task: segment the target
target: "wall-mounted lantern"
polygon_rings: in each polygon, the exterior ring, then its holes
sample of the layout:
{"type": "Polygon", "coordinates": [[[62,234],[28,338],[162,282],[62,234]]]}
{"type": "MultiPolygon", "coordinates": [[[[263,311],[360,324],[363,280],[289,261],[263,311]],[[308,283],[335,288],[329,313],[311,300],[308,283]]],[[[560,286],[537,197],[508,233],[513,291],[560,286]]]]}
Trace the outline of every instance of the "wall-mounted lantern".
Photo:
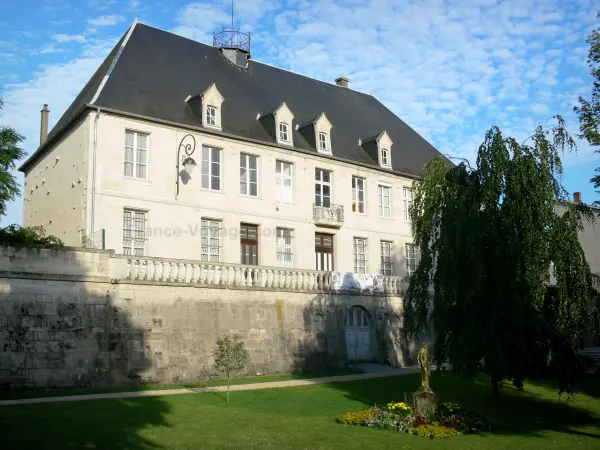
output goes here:
{"type": "Polygon", "coordinates": [[[177,173],[176,184],[177,188],[176,199],[179,193],[180,177],[184,182],[185,185],[189,179],[194,168],[197,164],[191,156],[195,152],[196,142],[194,136],[189,134],[182,138],[178,147],[177,154],[177,163],[176,167],[177,173]],[[182,162],[180,154],[183,146],[185,154],[185,158],[182,162]],[[184,170],[180,172],[180,166],[183,165],[184,170]]]}

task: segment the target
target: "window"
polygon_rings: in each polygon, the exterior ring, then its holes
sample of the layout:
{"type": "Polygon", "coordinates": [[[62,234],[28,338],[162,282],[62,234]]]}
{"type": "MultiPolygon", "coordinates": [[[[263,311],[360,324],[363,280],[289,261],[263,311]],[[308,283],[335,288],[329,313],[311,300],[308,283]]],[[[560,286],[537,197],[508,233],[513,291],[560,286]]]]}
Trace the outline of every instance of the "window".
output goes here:
{"type": "Polygon", "coordinates": [[[123,220],[123,255],[142,256],[146,256],[146,212],[144,211],[129,209],[124,209],[123,220]]]}
{"type": "Polygon", "coordinates": [[[240,240],[241,264],[254,265],[258,265],[258,227],[255,225],[241,223],[240,226],[240,240]]]}
{"type": "Polygon", "coordinates": [[[403,201],[404,207],[404,219],[405,221],[409,221],[411,220],[412,198],[412,189],[408,188],[404,188],[403,191],[404,197],[403,201]]]}
{"type": "Polygon", "coordinates": [[[284,228],[276,228],[276,240],[277,262],[278,267],[293,268],[293,230],[284,228]]]}
{"type": "Polygon", "coordinates": [[[291,142],[289,134],[289,127],[287,123],[279,123],[279,138],[280,142],[284,142],[287,143],[291,142]]]}
{"type": "Polygon", "coordinates": [[[392,254],[393,250],[393,243],[389,241],[380,241],[381,268],[381,274],[385,276],[391,276],[393,272],[392,254]]]}
{"type": "Polygon", "coordinates": [[[320,169],[315,169],[315,205],[320,207],[331,208],[331,172],[320,169]]]}
{"type": "Polygon", "coordinates": [[[379,216],[383,218],[391,218],[391,189],[389,186],[379,185],[379,216]]]}
{"type": "Polygon", "coordinates": [[[258,194],[258,169],[257,162],[258,156],[241,153],[240,156],[240,195],[257,196],[258,194]]]}
{"type": "Polygon", "coordinates": [[[405,246],[406,258],[406,262],[407,276],[411,276],[415,272],[416,268],[416,246],[412,244],[406,244],[405,246]]]}
{"type": "Polygon", "coordinates": [[[328,145],[327,133],[323,132],[319,132],[319,150],[329,152],[328,145]]]}
{"type": "Polygon", "coordinates": [[[215,127],[218,126],[217,121],[217,108],[213,106],[207,106],[206,111],[206,125],[215,127]]]}
{"type": "Polygon", "coordinates": [[[221,246],[221,222],[216,220],[206,219],[201,219],[201,261],[220,262],[221,258],[221,254],[220,250],[221,246]]]}
{"type": "Polygon", "coordinates": [[[367,268],[366,251],[367,243],[366,239],[360,238],[354,238],[353,254],[354,268],[354,273],[363,274],[367,274],[367,268]]]}
{"type": "Polygon", "coordinates": [[[381,165],[389,167],[391,165],[390,160],[389,149],[385,148],[382,148],[381,151],[381,165]]]}
{"type": "Polygon", "coordinates": [[[363,214],[365,211],[364,192],[364,188],[365,180],[361,178],[353,176],[352,179],[352,211],[363,214]]]}
{"type": "Polygon", "coordinates": [[[287,162],[276,160],[276,200],[280,202],[293,203],[292,172],[292,164],[287,162]]]}
{"type": "Polygon", "coordinates": [[[147,163],[148,141],[148,135],[131,131],[126,131],[125,136],[125,147],[124,170],[124,176],[142,179],[147,179],[147,163]]]}
{"type": "Polygon", "coordinates": [[[220,190],[220,178],[221,166],[220,162],[221,156],[221,151],[220,149],[203,146],[202,149],[202,174],[201,187],[205,189],[216,190],[220,190]]]}

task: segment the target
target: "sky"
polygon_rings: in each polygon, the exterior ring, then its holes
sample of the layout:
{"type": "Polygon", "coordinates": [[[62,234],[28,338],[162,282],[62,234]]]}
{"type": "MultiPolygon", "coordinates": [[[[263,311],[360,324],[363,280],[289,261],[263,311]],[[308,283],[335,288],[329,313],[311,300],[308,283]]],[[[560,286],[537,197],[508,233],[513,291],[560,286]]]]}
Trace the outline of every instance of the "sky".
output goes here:
{"type": "MultiPolygon", "coordinates": [[[[531,135],[537,125],[560,113],[566,120],[569,132],[575,136],[579,128],[572,110],[580,95],[589,97],[592,82],[586,61],[588,48],[585,39],[592,29],[600,24],[596,14],[600,6],[592,0],[235,0],[235,29],[252,32],[252,55],[253,59],[329,82],[342,75],[350,79],[350,88],[373,95],[445,154],[468,159],[473,166],[478,148],[489,128],[495,125],[521,142],[531,135]]],[[[49,104],[51,128],[134,19],[212,45],[212,32],[231,27],[231,0],[180,1],[100,0],[0,0],[0,96],[6,103],[0,114],[0,124],[12,127],[26,137],[23,147],[29,155],[38,147],[40,111],[44,103],[49,104]]],[[[578,141],[578,151],[564,156],[564,184],[569,192],[581,191],[586,204],[600,199],[589,182],[600,159],[584,141],[578,141]]],[[[22,222],[22,197],[10,205],[1,225],[22,222]]]]}

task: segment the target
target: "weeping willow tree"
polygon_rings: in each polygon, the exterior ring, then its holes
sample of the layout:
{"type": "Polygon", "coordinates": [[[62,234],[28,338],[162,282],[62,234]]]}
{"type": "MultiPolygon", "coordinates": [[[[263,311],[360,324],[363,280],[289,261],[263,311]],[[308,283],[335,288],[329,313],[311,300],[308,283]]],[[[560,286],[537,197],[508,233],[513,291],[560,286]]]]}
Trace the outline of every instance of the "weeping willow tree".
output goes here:
{"type": "Polygon", "coordinates": [[[497,127],[490,129],[479,149],[475,169],[463,163],[455,166],[442,158],[432,160],[424,169],[421,179],[413,188],[412,231],[420,252],[420,259],[409,284],[405,301],[405,325],[408,332],[415,335],[424,330],[433,330],[435,337],[434,359],[438,363],[448,362],[454,371],[472,379],[480,370],[489,373],[494,394],[499,395],[504,380],[511,380],[520,389],[525,379],[548,367],[560,378],[560,392],[571,392],[576,351],[588,324],[592,276],[577,237],[577,232],[590,214],[587,208],[565,202],[566,210],[563,216],[556,213],[557,200],[565,199],[567,194],[560,182],[562,171],[560,155],[574,148],[574,143],[565,130],[563,119],[557,116],[558,125],[548,131],[538,126],[533,136],[520,145],[514,138],[505,138],[497,127]]]}

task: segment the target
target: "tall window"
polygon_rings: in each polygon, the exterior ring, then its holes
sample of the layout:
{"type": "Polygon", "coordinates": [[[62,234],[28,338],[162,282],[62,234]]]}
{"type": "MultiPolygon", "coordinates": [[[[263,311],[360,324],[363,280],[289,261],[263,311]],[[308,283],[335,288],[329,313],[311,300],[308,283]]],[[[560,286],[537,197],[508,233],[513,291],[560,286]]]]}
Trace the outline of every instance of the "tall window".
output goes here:
{"type": "Polygon", "coordinates": [[[331,172],[316,168],[315,171],[315,205],[327,208],[331,207],[331,172]]]}
{"type": "Polygon", "coordinates": [[[366,239],[360,238],[354,238],[353,254],[354,268],[354,273],[363,274],[367,274],[367,264],[366,253],[367,243],[366,239]]]}
{"type": "Polygon", "coordinates": [[[361,213],[361,214],[365,212],[365,207],[364,188],[365,180],[361,178],[353,176],[352,179],[352,211],[355,212],[361,213]]]}
{"type": "Polygon", "coordinates": [[[142,179],[147,179],[147,164],[148,140],[148,135],[131,131],[125,131],[125,146],[124,169],[124,175],[130,177],[142,179]]]}
{"type": "Polygon", "coordinates": [[[406,260],[406,266],[407,276],[411,276],[415,272],[416,268],[416,246],[412,244],[405,244],[406,260]]]}
{"type": "Polygon", "coordinates": [[[258,194],[258,168],[257,164],[258,156],[242,153],[240,155],[240,195],[257,196],[258,194]]]}
{"type": "Polygon", "coordinates": [[[276,240],[277,262],[278,267],[293,268],[293,230],[284,228],[276,228],[276,240]]]}
{"type": "Polygon", "coordinates": [[[393,253],[393,243],[389,241],[380,241],[381,268],[381,274],[385,276],[391,276],[393,272],[392,251],[393,253]]]}
{"type": "Polygon", "coordinates": [[[254,265],[258,265],[258,227],[255,225],[241,223],[240,226],[240,240],[241,264],[254,265]]]}
{"type": "Polygon", "coordinates": [[[279,140],[282,142],[286,142],[286,143],[290,142],[289,129],[289,127],[287,123],[279,123],[279,140]]]}
{"type": "Polygon", "coordinates": [[[328,144],[327,133],[323,132],[319,132],[319,150],[322,151],[329,151],[328,146],[328,144]]]}
{"type": "Polygon", "coordinates": [[[390,165],[390,160],[389,149],[383,148],[381,150],[381,165],[389,167],[390,165]]]}
{"type": "Polygon", "coordinates": [[[221,258],[221,222],[216,220],[206,219],[201,219],[201,261],[220,262],[221,258]]]}
{"type": "Polygon", "coordinates": [[[404,220],[408,222],[411,218],[412,200],[412,189],[408,188],[404,188],[403,190],[403,194],[404,200],[403,198],[404,212],[404,220]]]}
{"type": "Polygon", "coordinates": [[[207,106],[206,111],[206,124],[210,126],[217,126],[217,108],[213,106],[207,106]]]}
{"type": "Polygon", "coordinates": [[[379,216],[383,218],[391,218],[391,187],[382,185],[379,185],[379,216]]]}
{"type": "Polygon", "coordinates": [[[220,190],[221,164],[221,150],[216,148],[202,146],[202,176],[201,185],[203,189],[220,190]]]}
{"type": "Polygon", "coordinates": [[[124,209],[123,220],[123,254],[137,256],[146,256],[146,217],[147,213],[144,211],[129,209],[124,209]]]}
{"type": "Polygon", "coordinates": [[[276,160],[276,197],[278,202],[293,203],[292,173],[292,164],[287,162],[276,160]]]}

